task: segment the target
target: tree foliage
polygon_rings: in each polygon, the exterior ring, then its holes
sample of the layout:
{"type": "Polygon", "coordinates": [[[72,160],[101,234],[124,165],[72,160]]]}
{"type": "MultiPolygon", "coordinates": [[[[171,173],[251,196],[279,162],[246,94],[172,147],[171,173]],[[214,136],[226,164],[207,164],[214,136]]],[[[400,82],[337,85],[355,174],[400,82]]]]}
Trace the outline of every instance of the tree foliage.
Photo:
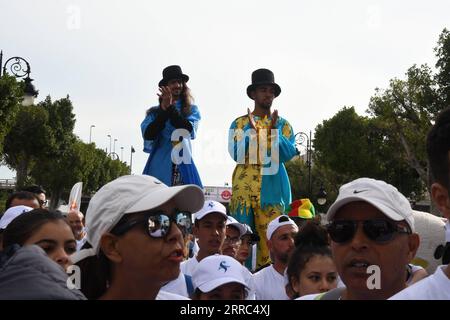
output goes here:
{"type": "Polygon", "coordinates": [[[23,187],[29,180],[28,176],[34,165],[39,162],[46,153],[50,152],[54,139],[52,134],[52,130],[48,123],[48,113],[44,109],[33,106],[21,106],[15,118],[15,122],[6,136],[4,142],[4,160],[9,167],[17,171],[17,184],[18,188],[23,187]]]}
{"type": "Polygon", "coordinates": [[[0,146],[0,155],[2,155],[5,135],[6,136],[14,122],[16,114],[19,109],[22,98],[23,92],[23,88],[21,84],[16,81],[15,77],[4,74],[0,79],[0,146]]]}
{"type": "Polygon", "coordinates": [[[118,160],[113,160],[102,150],[97,149],[93,143],[87,144],[78,139],[73,132],[75,124],[75,117],[72,104],[68,97],[54,101],[48,95],[45,100],[34,106],[20,107],[15,118],[15,121],[5,138],[4,158],[9,167],[17,171],[17,187],[20,188],[28,183],[36,183],[42,185],[49,193],[53,207],[57,206],[61,196],[67,193],[78,180],[83,182],[83,193],[88,194],[94,192],[108,182],[122,175],[128,174],[129,170],[127,165],[118,160]]]}
{"type": "Polygon", "coordinates": [[[439,36],[438,44],[434,50],[437,58],[436,67],[438,71],[436,75],[436,81],[439,86],[439,94],[443,107],[450,107],[450,32],[445,28],[439,36]]]}
{"type": "Polygon", "coordinates": [[[421,194],[424,185],[420,181],[416,172],[403,160],[401,155],[398,151],[398,146],[395,141],[390,138],[388,130],[380,119],[360,116],[356,113],[353,107],[343,107],[336,115],[320,124],[316,128],[314,143],[315,151],[314,156],[315,174],[326,186],[330,201],[337,194],[340,186],[352,180],[362,177],[368,177],[385,181],[394,185],[404,194],[408,196],[412,194],[421,194]]]}

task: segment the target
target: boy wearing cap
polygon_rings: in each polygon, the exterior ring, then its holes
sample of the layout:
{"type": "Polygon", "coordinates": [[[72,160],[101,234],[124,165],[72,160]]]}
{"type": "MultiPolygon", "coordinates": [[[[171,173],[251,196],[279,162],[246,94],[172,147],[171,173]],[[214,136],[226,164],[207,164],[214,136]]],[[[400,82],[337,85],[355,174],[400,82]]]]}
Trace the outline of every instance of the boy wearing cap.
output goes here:
{"type": "Polygon", "coordinates": [[[181,263],[181,270],[185,275],[192,276],[194,269],[201,260],[209,256],[220,253],[225,237],[227,216],[225,207],[220,202],[210,200],[212,201],[206,201],[202,209],[194,214],[195,219],[194,223],[193,232],[194,236],[198,239],[199,251],[197,255],[181,263]]]}
{"type": "Polygon", "coordinates": [[[163,71],[163,78],[159,83],[159,105],[147,110],[146,116],[141,125],[141,130],[144,141],[144,152],[149,153],[149,155],[143,174],[154,176],[169,186],[185,184],[195,184],[202,188],[201,180],[191,155],[191,139],[195,139],[198,126],[201,117],[197,106],[193,104],[190,90],[186,84],[190,77],[183,73],[179,65],[167,66],[163,71]]]}
{"type": "MultiPolygon", "coordinates": [[[[430,170],[431,197],[439,210],[447,220],[446,225],[446,239],[447,245],[450,241],[450,158],[450,107],[441,112],[432,128],[428,134],[427,141],[427,153],[430,170]]],[[[408,299],[419,300],[450,300],[450,264],[438,266],[435,273],[411,286],[392,297],[393,300],[404,300],[408,299]]]]}
{"type": "Polygon", "coordinates": [[[205,258],[198,264],[194,270],[192,278],[195,292],[193,298],[195,300],[245,300],[249,289],[248,285],[245,278],[245,269],[236,259],[223,255],[214,255],[205,258]]]}
{"type": "Polygon", "coordinates": [[[413,213],[409,201],[393,186],[382,181],[368,178],[360,178],[341,186],[338,196],[327,212],[328,230],[331,241],[331,248],[338,273],[345,286],[331,290],[324,294],[303,296],[299,299],[341,300],[384,300],[406,288],[406,268],[408,264],[414,257],[419,245],[419,236],[415,233],[413,213]]]}
{"type": "Polygon", "coordinates": [[[288,300],[290,299],[286,292],[285,287],[287,283],[287,278],[285,273],[290,255],[294,249],[294,238],[298,231],[297,224],[288,217],[284,215],[276,218],[269,223],[266,234],[267,238],[267,245],[270,251],[273,264],[255,273],[253,277],[256,291],[256,300],[288,300]]]}
{"type": "Polygon", "coordinates": [[[228,216],[226,224],[226,236],[221,249],[222,254],[235,258],[237,254],[242,241],[241,238],[247,232],[245,225],[241,224],[237,220],[230,216],[228,216]]]}
{"type": "Polygon", "coordinates": [[[232,122],[229,132],[228,149],[231,156],[237,164],[233,173],[232,184],[232,196],[230,204],[230,214],[240,222],[250,225],[261,237],[258,248],[257,257],[257,268],[270,263],[270,257],[265,238],[267,225],[271,220],[285,211],[285,207],[291,202],[291,193],[289,179],[284,164],[297,154],[293,129],[287,120],[278,116],[278,110],[271,111],[272,102],[281,92],[280,86],[275,82],[273,72],[267,69],[257,69],[252,74],[252,84],[247,87],[247,96],[254,101],[254,108],[252,112],[248,109],[246,115],[239,117],[232,122]]]}

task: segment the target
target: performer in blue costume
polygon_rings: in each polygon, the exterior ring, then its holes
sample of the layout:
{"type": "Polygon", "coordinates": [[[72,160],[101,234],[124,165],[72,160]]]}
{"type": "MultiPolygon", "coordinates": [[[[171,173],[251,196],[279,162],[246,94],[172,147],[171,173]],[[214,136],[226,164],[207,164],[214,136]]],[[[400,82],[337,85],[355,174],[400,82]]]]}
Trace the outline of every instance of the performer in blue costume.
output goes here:
{"type": "Polygon", "coordinates": [[[188,184],[195,184],[203,188],[199,174],[192,158],[191,139],[195,138],[200,118],[199,108],[192,103],[192,98],[190,90],[186,84],[190,78],[182,72],[179,65],[167,66],[163,71],[163,78],[159,83],[159,105],[147,110],[145,118],[141,124],[141,130],[144,141],[144,152],[150,153],[143,174],[154,176],[169,186],[188,184]]]}

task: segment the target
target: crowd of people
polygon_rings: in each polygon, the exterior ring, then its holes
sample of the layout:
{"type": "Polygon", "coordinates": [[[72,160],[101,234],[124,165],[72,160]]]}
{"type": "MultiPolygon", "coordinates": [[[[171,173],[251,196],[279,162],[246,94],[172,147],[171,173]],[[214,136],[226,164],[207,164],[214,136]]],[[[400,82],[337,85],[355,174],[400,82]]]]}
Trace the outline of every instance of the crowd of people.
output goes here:
{"type": "Polygon", "coordinates": [[[282,92],[269,69],[259,69],[252,73],[252,82],[247,89],[247,96],[254,101],[254,108],[231,123],[228,150],[237,163],[233,175],[232,198],[228,207],[214,200],[205,200],[200,175],[193,161],[190,140],[195,138],[200,116],[199,108],[192,103],[192,96],[186,84],[190,78],[177,65],[163,69],[163,78],[160,82],[159,104],[149,109],[141,126],[145,150],[149,155],[143,174],[122,176],[101,187],[92,197],[85,215],[76,208],[64,213],[47,209],[46,191],[37,185],[11,194],[5,204],[6,209],[0,220],[0,299],[53,299],[226,300],[323,300],[450,299],[450,151],[450,108],[442,111],[428,134],[426,145],[430,171],[430,187],[432,200],[446,221],[439,230],[445,239],[439,252],[443,262],[430,274],[414,260],[424,235],[419,233],[413,210],[407,199],[394,185],[363,176],[341,186],[337,198],[324,217],[317,215],[309,198],[292,201],[289,179],[284,164],[296,155],[293,130],[288,121],[279,116],[277,110],[271,111],[272,101],[282,92]]]}

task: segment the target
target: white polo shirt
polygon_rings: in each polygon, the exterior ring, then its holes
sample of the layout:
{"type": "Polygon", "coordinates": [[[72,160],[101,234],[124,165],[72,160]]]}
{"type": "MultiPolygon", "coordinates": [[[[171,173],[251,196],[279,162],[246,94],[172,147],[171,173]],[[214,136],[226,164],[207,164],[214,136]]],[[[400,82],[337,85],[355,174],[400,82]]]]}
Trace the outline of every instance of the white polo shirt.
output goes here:
{"type": "Polygon", "coordinates": [[[180,269],[183,274],[187,275],[192,277],[193,272],[195,268],[199,263],[198,259],[197,261],[197,256],[193,256],[195,257],[190,258],[187,260],[183,261],[180,265],[180,269]]]}
{"type": "Polygon", "coordinates": [[[256,296],[256,300],[291,300],[286,293],[285,285],[286,287],[286,281],[285,276],[280,273],[274,269],[273,264],[263,269],[253,275],[253,281],[255,286],[256,296]]]}
{"type": "Polygon", "coordinates": [[[450,300],[450,280],[444,272],[448,265],[441,265],[436,269],[435,273],[421,280],[409,287],[392,296],[389,300],[450,300]]]}
{"type": "Polygon", "coordinates": [[[161,291],[162,291],[179,295],[189,298],[189,295],[186,282],[185,276],[180,270],[179,276],[175,279],[165,284],[161,289],[161,291]]]}

